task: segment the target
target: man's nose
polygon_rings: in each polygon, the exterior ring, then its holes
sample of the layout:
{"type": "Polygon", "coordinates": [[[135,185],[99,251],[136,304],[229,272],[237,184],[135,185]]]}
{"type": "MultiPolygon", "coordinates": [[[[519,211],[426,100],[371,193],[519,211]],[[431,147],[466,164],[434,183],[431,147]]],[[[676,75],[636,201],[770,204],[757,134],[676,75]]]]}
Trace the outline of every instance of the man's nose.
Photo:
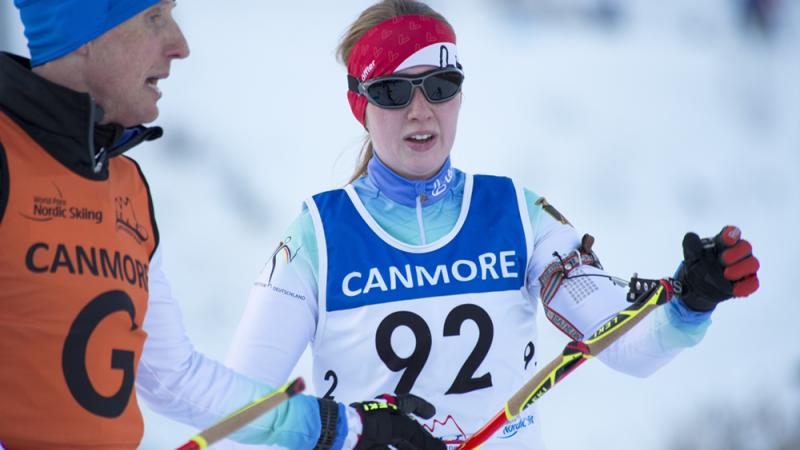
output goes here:
{"type": "Polygon", "coordinates": [[[172,59],[183,59],[188,57],[190,53],[190,50],[186,39],[179,26],[175,22],[173,32],[170,39],[167,54],[172,59]]]}

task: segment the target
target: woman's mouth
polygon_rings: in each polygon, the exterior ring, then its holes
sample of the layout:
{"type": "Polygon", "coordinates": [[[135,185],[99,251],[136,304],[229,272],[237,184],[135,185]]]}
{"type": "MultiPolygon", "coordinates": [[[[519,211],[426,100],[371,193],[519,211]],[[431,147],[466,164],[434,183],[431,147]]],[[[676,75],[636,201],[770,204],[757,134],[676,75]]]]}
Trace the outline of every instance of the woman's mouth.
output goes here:
{"type": "Polygon", "coordinates": [[[431,133],[426,133],[417,133],[406,136],[404,140],[409,148],[415,151],[421,152],[429,150],[433,147],[436,141],[437,136],[431,133]]]}
{"type": "Polygon", "coordinates": [[[418,143],[423,143],[428,142],[433,139],[433,135],[431,134],[415,134],[406,138],[407,141],[418,143]]]}

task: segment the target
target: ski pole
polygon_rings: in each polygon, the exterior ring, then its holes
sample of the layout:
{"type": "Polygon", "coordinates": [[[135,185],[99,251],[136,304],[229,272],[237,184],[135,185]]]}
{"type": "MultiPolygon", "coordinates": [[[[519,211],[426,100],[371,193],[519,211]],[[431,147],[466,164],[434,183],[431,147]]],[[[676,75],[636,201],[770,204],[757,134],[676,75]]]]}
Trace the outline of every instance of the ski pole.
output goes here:
{"type": "Polygon", "coordinates": [[[478,447],[494,435],[497,430],[512,420],[575,369],[590,358],[597,355],[638,323],[657,307],[670,301],[675,290],[679,289],[672,280],[662,279],[645,293],[640,299],[608,320],[592,335],[584,341],[572,341],[566,345],[561,355],[553,360],[536,374],[506,402],[504,409],[499,412],[486,424],[457,448],[457,450],[471,450],[478,447]]]}
{"type": "Polygon", "coordinates": [[[264,396],[257,399],[229,415],[213,425],[194,436],[176,450],[202,450],[224,438],[280,404],[286,400],[301,392],[305,389],[305,383],[301,376],[293,381],[264,396]]]}

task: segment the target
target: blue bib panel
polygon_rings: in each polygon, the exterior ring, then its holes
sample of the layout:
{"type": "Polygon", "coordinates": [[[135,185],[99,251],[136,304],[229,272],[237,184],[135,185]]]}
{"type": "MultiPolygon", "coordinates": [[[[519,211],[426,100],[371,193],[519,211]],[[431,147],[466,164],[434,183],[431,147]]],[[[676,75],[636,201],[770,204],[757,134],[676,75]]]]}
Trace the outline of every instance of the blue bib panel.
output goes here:
{"type": "MultiPolygon", "coordinates": [[[[344,189],[329,191],[313,196],[319,211],[324,229],[328,266],[326,311],[335,311],[404,300],[473,293],[519,290],[523,285],[528,256],[523,228],[514,185],[509,178],[480,175],[476,175],[468,213],[456,235],[448,242],[432,251],[406,251],[388,243],[374,232],[359,213],[344,189]]],[[[417,246],[423,249],[429,246],[417,246]]]]}

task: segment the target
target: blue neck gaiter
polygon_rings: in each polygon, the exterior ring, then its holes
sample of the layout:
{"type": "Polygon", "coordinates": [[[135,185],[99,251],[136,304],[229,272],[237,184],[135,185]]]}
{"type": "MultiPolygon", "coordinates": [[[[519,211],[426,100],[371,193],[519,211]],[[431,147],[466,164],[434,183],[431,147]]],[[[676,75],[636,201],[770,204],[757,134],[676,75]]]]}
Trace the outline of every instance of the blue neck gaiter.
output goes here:
{"type": "Polygon", "coordinates": [[[455,179],[449,155],[438,173],[426,180],[409,180],[398,175],[387,166],[374,153],[368,164],[368,177],[379,190],[391,200],[405,206],[415,207],[417,198],[421,196],[421,204],[425,206],[435,203],[445,197],[445,193],[450,189],[450,183],[455,179]]]}

